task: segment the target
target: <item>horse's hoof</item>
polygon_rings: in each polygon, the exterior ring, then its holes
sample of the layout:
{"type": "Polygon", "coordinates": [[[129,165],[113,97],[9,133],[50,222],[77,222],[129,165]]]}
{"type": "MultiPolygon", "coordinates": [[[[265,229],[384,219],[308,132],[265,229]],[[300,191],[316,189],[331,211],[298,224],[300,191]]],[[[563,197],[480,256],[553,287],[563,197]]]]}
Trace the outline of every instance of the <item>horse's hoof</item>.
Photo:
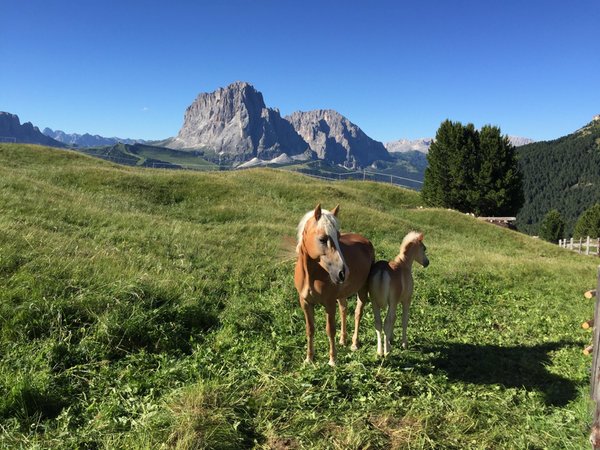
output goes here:
{"type": "Polygon", "coordinates": [[[339,345],[344,346],[346,346],[346,341],[343,339],[341,339],[337,342],[339,342],[339,345]]]}
{"type": "Polygon", "coordinates": [[[330,359],[328,364],[330,365],[328,366],[335,367],[336,365],[336,364],[334,360],[332,359],[330,359]]]}
{"type": "Polygon", "coordinates": [[[304,361],[305,366],[306,365],[310,365],[309,364],[311,365],[314,364],[314,361],[311,359],[310,358],[306,358],[304,361]]]}

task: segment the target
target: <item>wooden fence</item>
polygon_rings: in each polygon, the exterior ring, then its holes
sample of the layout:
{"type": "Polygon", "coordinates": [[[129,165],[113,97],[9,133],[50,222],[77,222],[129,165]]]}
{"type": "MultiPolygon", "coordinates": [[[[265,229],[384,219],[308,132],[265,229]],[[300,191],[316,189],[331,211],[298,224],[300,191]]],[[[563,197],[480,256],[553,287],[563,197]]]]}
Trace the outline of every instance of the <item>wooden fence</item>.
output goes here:
{"type": "Polygon", "coordinates": [[[581,254],[584,253],[587,255],[593,255],[600,256],[600,238],[590,238],[589,235],[586,239],[582,238],[577,239],[572,238],[568,239],[563,239],[559,240],[559,247],[576,251],[581,254]]]}
{"type": "Polygon", "coordinates": [[[590,442],[594,450],[600,450],[600,362],[599,355],[600,349],[599,334],[600,328],[596,324],[600,324],[600,265],[598,269],[597,286],[595,291],[596,295],[596,299],[593,323],[594,323],[593,334],[593,359],[591,371],[591,397],[594,403],[593,421],[590,438],[590,442]]]}

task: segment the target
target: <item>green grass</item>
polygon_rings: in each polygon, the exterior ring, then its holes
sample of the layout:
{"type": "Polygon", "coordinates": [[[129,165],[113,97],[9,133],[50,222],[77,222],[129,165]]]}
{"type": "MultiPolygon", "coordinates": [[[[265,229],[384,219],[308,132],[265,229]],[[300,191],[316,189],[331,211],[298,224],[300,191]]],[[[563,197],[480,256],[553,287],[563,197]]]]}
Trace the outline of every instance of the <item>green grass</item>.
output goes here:
{"type": "Polygon", "coordinates": [[[420,194],[388,185],[363,182],[322,183],[291,172],[263,169],[222,173],[155,170],[120,166],[70,152],[25,145],[1,144],[0,157],[0,447],[43,448],[325,448],[586,449],[591,416],[588,391],[590,358],[580,352],[591,336],[578,325],[592,316],[592,304],[581,295],[596,283],[597,261],[451,211],[420,208],[420,194]],[[363,233],[373,241],[379,258],[393,258],[405,233],[413,228],[424,231],[431,264],[427,269],[416,267],[408,350],[395,349],[385,361],[376,356],[372,312],[367,309],[359,352],[340,347],[337,368],[329,368],[323,308],[317,310],[316,365],[303,366],[305,351],[304,321],[294,288],[290,238],[301,215],[319,202],[329,209],[340,202],[342,228],[363,233]]]}
{"type": "Polygon", "coordinates": [[[218,166],[199,156],[197,152],[170,149],[165,147],[158,147],[150,145],[138,144],[126,144],[120,143],[113,146],[97,147],[77,149],[77,151],[90,155],[108,159],[119,164],[145,166],[163,168],[173,165],[173,168],[181,168],[195,170],[217,170],[218,166]]]}

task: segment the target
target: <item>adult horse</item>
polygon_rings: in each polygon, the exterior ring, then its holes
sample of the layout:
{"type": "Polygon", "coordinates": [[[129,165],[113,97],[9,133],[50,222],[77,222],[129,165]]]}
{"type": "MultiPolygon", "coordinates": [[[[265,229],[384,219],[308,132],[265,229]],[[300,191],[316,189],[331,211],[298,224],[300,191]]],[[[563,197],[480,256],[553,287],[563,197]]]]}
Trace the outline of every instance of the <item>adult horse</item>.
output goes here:
{"type": "Polygon", "coordinates": [[[335,327],[336,299],[339,304],[341,319],[341,329],[340,344],[345,345],[346,339],[347,297],[357,293],[358,300],[355,315],[355,325],[352,349],[358,348],[358,330],[367,296],[367,282],[370,269],[374,259],[374,250],[371,242],[361,235],[350,233],[341,234],[338,220],[339,204],[331,212],[321,208],[320,203],[314,210],[306,213],[298,225],[297,259],[294,278],[295,286],[299,294],[299,301],[304,313],[306,322],[307,350],[306,362],[312,362],[314,357],[314,306],[318,304],[325,306],[326,316],[326,330],[329,341],[329,365],[334,366],[336,353],[335,344],[336,325],[335,327]]]}

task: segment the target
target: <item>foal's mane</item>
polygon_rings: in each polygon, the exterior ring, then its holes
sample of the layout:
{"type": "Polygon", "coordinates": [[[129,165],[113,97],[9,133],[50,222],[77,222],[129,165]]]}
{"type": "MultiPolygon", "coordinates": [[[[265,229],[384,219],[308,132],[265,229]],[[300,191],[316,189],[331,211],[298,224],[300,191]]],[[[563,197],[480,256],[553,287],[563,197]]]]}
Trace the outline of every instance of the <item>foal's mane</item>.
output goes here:
{"type": "MultiPolygon", "coordinates": [[[[322,209],[320,218],[316,225],[318,229],[324,229],[327,235],[335,235],[339,230],[339,223],[336,216],[328,210],[322,209]]],[[[303,235],[304,228],[311,217],[314,217],[314,210],[309,210],[300,221],[297,228],[297,240],[296,253],[299,253],[303,235]]]]}
{"type": "Polygon", "coordinates": [[[410,244],[419,242],[422,238],[421,232],[411,231],[404,237],[400,247],[400,252],[393,261],[400,263],[405,261],[407,248],[410,244]]]}

